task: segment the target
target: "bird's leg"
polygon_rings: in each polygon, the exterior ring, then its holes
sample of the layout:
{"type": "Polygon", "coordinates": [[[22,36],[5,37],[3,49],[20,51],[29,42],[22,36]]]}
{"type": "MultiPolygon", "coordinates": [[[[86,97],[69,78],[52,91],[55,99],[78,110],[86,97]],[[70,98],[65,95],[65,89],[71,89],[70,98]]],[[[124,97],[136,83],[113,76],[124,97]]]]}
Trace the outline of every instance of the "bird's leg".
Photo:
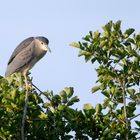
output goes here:
{"type": "Polygon", "coordinates": [[[25,82],[25,86],[27,91],[32,90],[32,88],[28,83],[28,81],[26,73],[23,74],[25,82]]]}
{"type": "Polygon", "coordinates": [[[28,92],[28,83],[26,74],[24,74],[25,86],[25,87],[28,92]]]}

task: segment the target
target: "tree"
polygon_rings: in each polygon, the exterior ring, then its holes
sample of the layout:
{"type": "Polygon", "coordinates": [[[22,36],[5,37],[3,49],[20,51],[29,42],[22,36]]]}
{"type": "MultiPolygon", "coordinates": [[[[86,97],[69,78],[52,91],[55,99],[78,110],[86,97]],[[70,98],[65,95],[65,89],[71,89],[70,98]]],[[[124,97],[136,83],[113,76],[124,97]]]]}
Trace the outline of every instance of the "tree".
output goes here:
{"type": "Polygon", "coordinates": [[[99,85],[92,88],[93,93],[100,90],[105,97],[104,103],[98,105],[100,109],[100,120],[99,122],[102,129],[101,135],[98,137],[106,139],[105,137],[112,139],[116,138],[117,139],[136,139],[136,135],[140,132],[140,121],[135,121],[138,127],[133,132],[131,124],[134,118],[138,117],[140,114],[135,114],[135,111],[138,106],[140,102],[140,90],[139,86],[140,68],[140,34],[133,34],[134,30],[133,28],[128,29],[123,33],[121,30],[121,20],[114,23],[111,21],[104,26],[103,27],[103,34],[98,31],[94,32],[89,32],[89,35],[83,38],[84,42],[72,43],[71,45],[80,49],[79,56],[84,56],[86,61],[90,61],[93,63],[98,62],[99,66],[96,70],[98,77],[97,82],[99,85]],[[106,110],[104,114],[103,115],[103,110],[106,110]]]}
{"type": "MultiPolygon", "coordinates": [[[[140,114],[136,112],[137,109],[140,102],[139,79],[140,73],[140,64],[139,66],[140,57],[139,53],[140,49],[140,34],[134,34],[134,29],[128,29],[123,33],[121,30],[121,20],[114,23],[111,21],[103,27],[103,31],[101,34],[99,31],[91,32],[85,37],[84,37],[82,42],[74,42],[69,45],[73,46],[80,49],[79,56],[84,56],[85,60],[93,63],[98,63],[96,70],[98,76],[97,85],[92,88],[93,93],[97,92],[103,94],[105,98],[103,104],[98,104],[94,107],[90,104],[86,104],[83,106],[83,110],[73,109],[72,106],[74,103],[79,102],[79,98],[74,95],[74,88],[70,87],[67,87],[58,94],[54,94],[53,91],[49,91],[41,92],[34,88],[30,92],[26,117],[25,132],[25,139],[33,140],[37,139],[38,140],[60,140],[58,139],[66,140],[75,139],[79,140],[94,139],[109,140],[115,139],[120,140],[124,139],[134,140],[139,139],[140,129],[140,122],[137,118],[140,114]],[[131,125],[134,120],[135,122],[135,128],[131,125]]],[[[17,140],[21,139],[21,125],[24,105],[25,95],[26,92],[24,87],[24,83],[20,74],[15,74],[8,78],[0,77],[0,139],[7,140],[17,140]]]]}

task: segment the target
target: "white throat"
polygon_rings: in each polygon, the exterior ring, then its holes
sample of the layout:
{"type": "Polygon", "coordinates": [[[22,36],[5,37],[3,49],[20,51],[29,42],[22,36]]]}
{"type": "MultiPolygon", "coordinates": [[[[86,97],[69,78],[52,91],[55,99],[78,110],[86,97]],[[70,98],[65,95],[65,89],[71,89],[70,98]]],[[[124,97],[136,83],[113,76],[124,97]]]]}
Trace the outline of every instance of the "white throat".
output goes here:
{"type": "Polygon", "coordinates": [[[43,44],[42,46],[41,44],[41,49],[45,51],[47,51],[47,47],[49,47],[45,44],[43,44]]]}

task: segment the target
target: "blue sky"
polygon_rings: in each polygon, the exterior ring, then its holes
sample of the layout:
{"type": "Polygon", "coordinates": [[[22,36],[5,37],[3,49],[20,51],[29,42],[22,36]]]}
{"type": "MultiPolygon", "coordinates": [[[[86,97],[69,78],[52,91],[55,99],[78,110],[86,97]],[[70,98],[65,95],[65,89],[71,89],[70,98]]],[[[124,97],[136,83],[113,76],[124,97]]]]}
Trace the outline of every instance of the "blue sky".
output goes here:
{"type": "Polygon", "coordinates": [[[26,0],[22,1],[16,0],[8,1],[10,0],[1,1],[0,8],[0,38],[1,42],[0,61],[0,75],[4,75],[6,67],[7,62],[11,54],[16,46],[24,39],[30,36],[36,36],[41,35],[47,37],[50,41],[49,47],[51,48],[52,52],[47,54],[41,61],[37,63],[31,71],[33,78],[34,83],[42,90],[52,90],[57,93],[67,86],[72,86],[75,90],[75,95],[79,96],[81,101],[75,106],[81,109],[84,103],[91,103],[94,105],[97,103],[102,102],[103,98],[100,94],[93,95],[91,93],[91,87],[95,84],[96,78],[96,74],[95,70],[96,66],[89,63],[85,63],[83,58],[77,58],[78,50],[69,46],[69,42],[78,41],[84,36],[91,30],[93,31],[100,30],[102,26],[111,20],[115,21],[122,20],[122,24],[123,30],[132,27],[136,29],[136,33],[140,31],[140,15],[139,17],[140,10],[139,6],[140,2],[139,0],[128,1],[128,0],[86,0],[38,0],[26,0]]]}

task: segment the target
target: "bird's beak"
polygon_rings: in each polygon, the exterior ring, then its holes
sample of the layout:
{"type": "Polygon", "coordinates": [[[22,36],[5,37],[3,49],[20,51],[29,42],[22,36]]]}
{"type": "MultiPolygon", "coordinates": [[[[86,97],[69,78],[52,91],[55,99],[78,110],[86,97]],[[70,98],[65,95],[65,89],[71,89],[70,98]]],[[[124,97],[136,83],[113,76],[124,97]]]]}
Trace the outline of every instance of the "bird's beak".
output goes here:
{"type": "Polygon", "coordinates": [[[47,44],[46,46],[47,50],[51,53],[51,50],[47,44]]]}

